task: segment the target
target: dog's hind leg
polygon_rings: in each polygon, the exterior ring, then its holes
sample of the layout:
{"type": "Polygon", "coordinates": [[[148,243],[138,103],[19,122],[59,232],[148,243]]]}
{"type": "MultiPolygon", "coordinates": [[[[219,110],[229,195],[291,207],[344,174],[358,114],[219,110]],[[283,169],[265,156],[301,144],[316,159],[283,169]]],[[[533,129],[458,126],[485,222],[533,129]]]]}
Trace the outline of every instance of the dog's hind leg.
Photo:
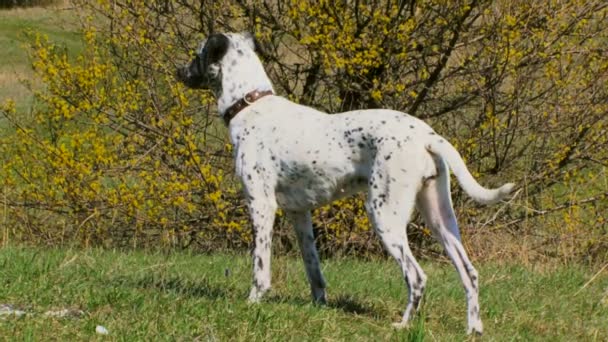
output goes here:
{"type": "Polygon", "coordinates": [[[467,333],[475,332],[481,335],[483,328],[480,317],[478,295],[479,291],[478,280],[478,273],[470,261],[461,243],[459,230],[451,201],[449,179],[449,171],[441,158],[435,157],[438,173],[437,179],[427,179],[418,197],[417,206],[435,236],[443,246],[445,250],[459,274],[466,293],[468,311],[467,309],[468,325],[467,333]]]}
{"type": "Polygon", "coordinates": [[[381,167],[378,172],[373,172],[370,181],[370,187],[367,208],[370,217],[376,231],[380,237],[385,248],[400,266],[409,291],[408,302],[401,321],[392,325],[397,328],[406,328],[411,317],[418,308],[424,291],[427,277],[413,255],[408,244],[406,230],[416,199],[416,191],[419,185],[419,179],[412,179],[405,177],[398,181],[391,179],[388,173],[384,172],[381,167]]]}
{"type": "Polygon", "coordinates": [[[306,211],[304,212],[287,212],[288,218],[293,222],[305,267],[311,290],[312,295],[315,302],[322,304],[326,304],[325,291],[326,284],[322,274],[317,250],[314,239],[311,215],[310,211],[306,211]]]}

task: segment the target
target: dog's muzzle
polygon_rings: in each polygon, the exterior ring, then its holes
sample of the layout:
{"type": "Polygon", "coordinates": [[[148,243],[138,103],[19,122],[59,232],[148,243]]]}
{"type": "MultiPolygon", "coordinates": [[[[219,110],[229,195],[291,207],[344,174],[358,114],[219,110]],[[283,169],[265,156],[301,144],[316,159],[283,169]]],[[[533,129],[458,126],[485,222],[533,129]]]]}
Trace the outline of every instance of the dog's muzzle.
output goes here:
{"type": "Polygon", "coordinates": [[[186,67],[178,67],[176,71],[175,76],[177,80],[183,83],[186,83],[188,79],[188,73],[189,75],[188,68],[186,67]]]}
{"type": "Polygon", "coordinates": [[[184,66],[186,67],[181,67],[176,70],[175,76],[178,81],[182,83],[189,88],[196,89],[207,89],[210,87],[208,86],[209,80],[201,75],[193,74],[190,66],[184,66]]]}

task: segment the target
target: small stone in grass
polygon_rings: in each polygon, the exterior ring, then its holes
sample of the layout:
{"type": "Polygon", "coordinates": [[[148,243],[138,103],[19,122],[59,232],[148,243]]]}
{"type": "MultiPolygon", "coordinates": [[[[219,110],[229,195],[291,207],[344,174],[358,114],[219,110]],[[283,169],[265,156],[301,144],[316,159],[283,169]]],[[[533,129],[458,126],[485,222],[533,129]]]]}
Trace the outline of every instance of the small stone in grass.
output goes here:
{"type": "Polygon", "coordinates": [[[104,327],[100,325],[97,325],[95,330],[96,332],[97,333],[103,335],[108,335],[109,333],[109,331],[104,327]]]}

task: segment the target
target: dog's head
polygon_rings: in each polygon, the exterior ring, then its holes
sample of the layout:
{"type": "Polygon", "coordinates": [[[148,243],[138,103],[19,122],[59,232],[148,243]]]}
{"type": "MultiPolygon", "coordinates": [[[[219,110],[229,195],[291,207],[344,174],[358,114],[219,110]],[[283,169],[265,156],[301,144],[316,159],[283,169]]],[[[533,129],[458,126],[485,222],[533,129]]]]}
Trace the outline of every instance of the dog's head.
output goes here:
{"type": "Polygon", "coordinates": [[[226,53],[230,43],[228,37],[222,34],[213,34],[201,43],[201,46],[191,61],[186,65],[177,69],[177,79],[189,88],[200,89],[209,89],[213,88],[214,84],[220,81],[221,73],[221,69],[219,63],[226,53]]]}
{"type": "MultiPolygon", "coordinates": [[[[242,34],[234,33],[217,33],[210,36],[202,42],[199,49],[192,60],[186,65],[177,69],[177,79],[189,88],[198,89],[209,89],[214,90],[221,88],[222,68],[225,59],[246,58],[249,54],[254,54],[257,49],[257,43],[251,34],[246,33],[242,34]]],[[[233,60],[229,64],[236,64],[233,60]]]]}

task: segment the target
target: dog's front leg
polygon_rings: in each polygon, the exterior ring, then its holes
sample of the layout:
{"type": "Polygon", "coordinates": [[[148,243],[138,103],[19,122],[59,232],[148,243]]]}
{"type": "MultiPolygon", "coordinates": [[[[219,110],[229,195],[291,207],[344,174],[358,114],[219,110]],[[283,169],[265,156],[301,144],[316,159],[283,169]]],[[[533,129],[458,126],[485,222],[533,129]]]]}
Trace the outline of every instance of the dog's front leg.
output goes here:
{"type": "Polygon", "coordinates": [[[254,247],[252,255],[253,259],[253,282],[249,297],[249,302],[259,302],[262,297],[271,287],[271,248],[272,230],[277,206],[274,201],[259,195],[259,199],[254,197],[250,197],[249,208],[253,226],[254,238],[254,247]]]}

